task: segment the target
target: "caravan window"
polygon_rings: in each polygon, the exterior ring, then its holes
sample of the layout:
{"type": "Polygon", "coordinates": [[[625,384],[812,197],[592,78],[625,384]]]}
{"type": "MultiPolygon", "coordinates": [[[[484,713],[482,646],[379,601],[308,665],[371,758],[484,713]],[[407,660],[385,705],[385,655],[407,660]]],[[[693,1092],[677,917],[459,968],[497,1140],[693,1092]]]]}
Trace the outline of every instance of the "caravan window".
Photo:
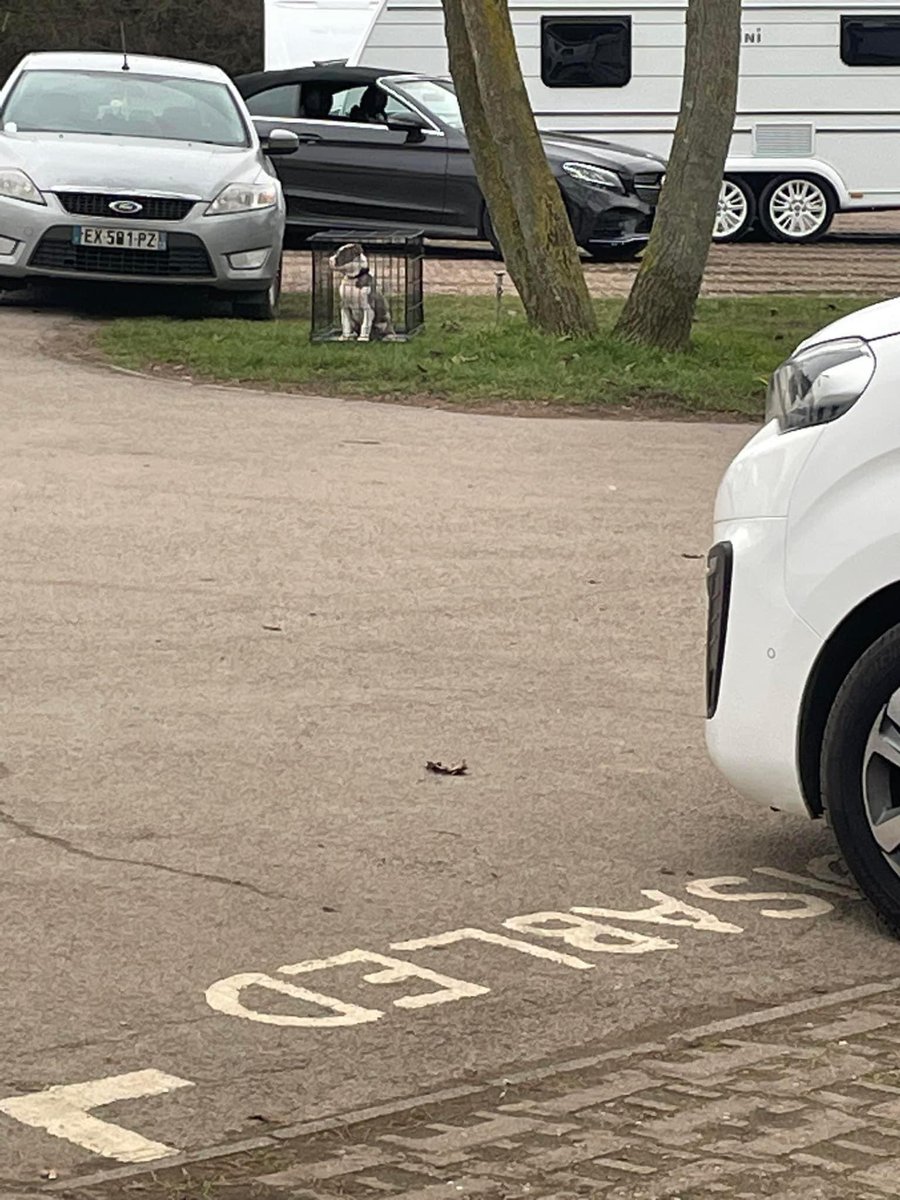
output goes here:
{"type": "Polygon", "coordinates": [[[850,66],[878,67],[883,66],[900,66],[900,16],[843,16],[841,20],[841,56],[844,63],[850,66]]]}
{"type": "Polygon", "coordinates": [[[630,16],[598,17],[543,17],[542,22],[542,79],[545,85],[552,88],[605,87],[613,88],[626,86],[631,78],[631,47],[632,39],[631,20],[630,16]]]}

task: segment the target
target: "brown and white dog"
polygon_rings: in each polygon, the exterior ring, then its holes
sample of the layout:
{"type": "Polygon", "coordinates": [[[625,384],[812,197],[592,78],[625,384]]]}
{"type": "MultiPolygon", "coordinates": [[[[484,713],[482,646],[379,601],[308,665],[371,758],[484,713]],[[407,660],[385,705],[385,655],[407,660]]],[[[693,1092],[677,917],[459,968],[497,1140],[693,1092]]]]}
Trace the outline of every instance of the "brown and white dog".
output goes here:
{"type": "Polygon", "coordinates": [[[386,301],[369,269],[369,263],[363,247],[359,242],[341,246],[329,260],[332,269],[341,275],[340,292],[342,340],[370,341],[374,338],[391,338],[395,336],[389,309],[386,301]]]}

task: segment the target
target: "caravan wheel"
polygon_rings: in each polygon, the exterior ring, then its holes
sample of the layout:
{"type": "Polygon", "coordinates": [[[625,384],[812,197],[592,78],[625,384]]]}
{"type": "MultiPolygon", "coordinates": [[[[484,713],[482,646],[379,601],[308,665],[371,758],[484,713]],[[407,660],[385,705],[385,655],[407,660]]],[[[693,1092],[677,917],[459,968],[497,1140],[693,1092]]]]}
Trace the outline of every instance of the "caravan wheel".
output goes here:
{"type": "Polygon", "coordinates": [[[768,236],[778,242],[798,244],[815,242],[825,235],[830,227],[836,210],[836,200],[829,186],[817,178],[781,176],[772,181],[763,193],[760,205],[760,220],[768,236]]]}
{"type": "Polygon", "coordinates": [[[737,241],[748,233],[756,218],[756,199],[748,183],[743,178],[725,178],[721,189],[713,237],[714,242],[719,244],[737,241]]]}

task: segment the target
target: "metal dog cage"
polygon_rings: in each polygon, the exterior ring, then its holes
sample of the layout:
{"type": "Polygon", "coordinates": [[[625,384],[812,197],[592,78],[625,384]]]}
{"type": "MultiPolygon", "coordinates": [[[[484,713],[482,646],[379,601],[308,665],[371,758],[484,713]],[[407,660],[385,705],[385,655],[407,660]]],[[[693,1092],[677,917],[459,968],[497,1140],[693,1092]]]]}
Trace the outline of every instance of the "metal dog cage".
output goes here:
{"type": "MultiPolygon", "coordinates": [[[[342,336],[340,288],[342,276],[330,265],[330,259],[343,246],[358,243],[363,247],[375,285],[385,299],[390,315],[390,340],[407,340],[421,330],[424,324],[423,262],[424,258],[424,234],[399,231],[351,231],[320,232],[309,239],[312,256],[311,341],[316,342],[338,341],[342,336]]],[[[372,336],[384,336],[382,331],[372,336]]]]}

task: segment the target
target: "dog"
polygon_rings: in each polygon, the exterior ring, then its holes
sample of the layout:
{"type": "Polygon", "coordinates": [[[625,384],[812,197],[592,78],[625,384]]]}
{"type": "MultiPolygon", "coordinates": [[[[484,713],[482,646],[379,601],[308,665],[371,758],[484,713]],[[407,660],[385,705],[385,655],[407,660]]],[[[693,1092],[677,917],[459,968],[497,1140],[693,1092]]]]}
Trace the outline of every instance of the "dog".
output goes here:
{"type": "Polygon", "coordinates": [[[368,259],[362,245],[358,243],[349,243],[339,248],[329,259],[330,267],[342,276],[340,284],[341,324],[343,341],[356,340],[367,342],[373,339],[392,339],[396,337],[388,304],[369,269],[368,259]]]}

